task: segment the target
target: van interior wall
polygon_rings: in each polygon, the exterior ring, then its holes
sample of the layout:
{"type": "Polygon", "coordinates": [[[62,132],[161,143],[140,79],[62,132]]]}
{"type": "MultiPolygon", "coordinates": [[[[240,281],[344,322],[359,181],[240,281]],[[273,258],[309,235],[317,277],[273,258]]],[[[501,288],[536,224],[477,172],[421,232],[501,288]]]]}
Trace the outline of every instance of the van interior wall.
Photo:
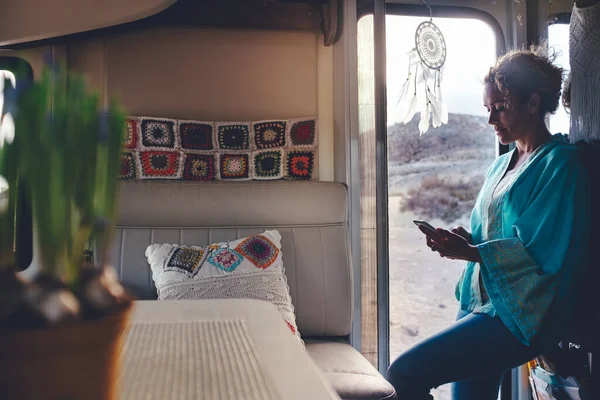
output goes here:
{"type": "Polygon", "coordinates": [[[324,47],[322,35],[309,31],[288,31],[181,28],[170,27],[134,31],[111,36],[69,42],[66,46],[68,68],[82,72],[106,101],[116,95],[123,103],[130,115],[149,116],[214,121],[241,121],[319,116],[319,149],[318,162],[319,180],[333,181],[333,68],[331,47],[324,47]]]}

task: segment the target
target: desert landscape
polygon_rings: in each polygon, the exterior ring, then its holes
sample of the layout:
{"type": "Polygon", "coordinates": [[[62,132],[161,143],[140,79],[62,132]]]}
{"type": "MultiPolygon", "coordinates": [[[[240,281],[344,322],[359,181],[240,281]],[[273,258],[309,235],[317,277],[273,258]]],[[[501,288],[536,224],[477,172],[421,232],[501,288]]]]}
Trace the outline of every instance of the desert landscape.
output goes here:
{"type": "MultiPolygon", "coordinates": [[[[495,135],[484,117],[456,114],[451,114],[448,124],[419,136],[416,117],[409,125],[397,124],[388,128],[389,198],[389,225],[390,354],[392,360],[415,343],[443,329],[454,321],[457,309],[457,302],[454,296],[455,284],[464,266],[464,262],[444,259],[426,247],[424,236],[412,222],[415,218],[428,220],[432,225],[448,228],[461,224],[467,228],[471,210],[487,169],[495,157],[495,135]]],[[[450,400],[449,388],[444,386],[437,389],[434,395],[437,400],[450,400]]]]}

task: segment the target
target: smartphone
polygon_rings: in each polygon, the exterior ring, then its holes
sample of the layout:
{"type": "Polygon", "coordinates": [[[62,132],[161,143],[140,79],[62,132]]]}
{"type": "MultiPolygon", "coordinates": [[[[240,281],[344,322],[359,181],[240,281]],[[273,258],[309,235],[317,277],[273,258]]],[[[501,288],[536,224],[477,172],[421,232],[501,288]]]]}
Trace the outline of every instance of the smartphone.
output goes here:
{"type": "Polygon", "coordinates": [[[439,236],[436,230],[437,229],[427,222],[422,220],[413,220],[413,221],[417,226],[422,227],[427,231],[433,236],[439,236]]]}

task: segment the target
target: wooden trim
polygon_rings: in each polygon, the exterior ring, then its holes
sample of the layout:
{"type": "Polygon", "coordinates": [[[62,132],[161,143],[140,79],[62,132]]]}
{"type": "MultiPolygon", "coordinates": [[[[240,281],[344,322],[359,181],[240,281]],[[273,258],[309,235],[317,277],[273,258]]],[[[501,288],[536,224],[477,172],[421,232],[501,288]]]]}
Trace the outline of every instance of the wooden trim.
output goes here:
{"type": "Polygon", "coordinates": [[[334,162],[333,158],[334,150],[334,132],[333,97],[333,52],[332,47],[326,47],[317,42],[317,85],[319,128],[319,141],[318,160],[319,180],[324,181],[334,181],[334,162]]]}
{"type": "Polygon", "coordinates": [[[329,0],[329,4],[321,6],[322,25],[322,29],[324,37],[324,46],[330,46],[338,40],[340,32],[339,25],[340,27],[339,20],[340,11],[344,5],[339,3],[344,0],[329,0]]]}
{"type": "MultiPolygon", "coordinates": [[[[21,49],[30,48],[77,40],[85,40],[93,38],[99,38],[140,29],[155,29],[159,27],[191,27],[237,29],[278,30],[305,30],[318,32],[322,30],[321,3],[314,3],[306,0],[302,2],[293,2],[266,0],[227,0],[211,1],[189,0],[179,0],[173,5],[154,15],[131,22],[99,29],[53,37],[37,37],[28,41],[5,43],[0,42],[0,48],[21,49]]],[[[336,31],[334,37],[334,41],[340,32],[336,31]]]]}
{"type": "Polygon", "coordinates": [[[157,16],[156,22],[169,25],[188,26],[258,29],[265,29],[320,30],[321,24],[318,5],[301,2],[292,3],[268,0],[225,0],[213,1],[179,0],[176,4],[157,16]]]}

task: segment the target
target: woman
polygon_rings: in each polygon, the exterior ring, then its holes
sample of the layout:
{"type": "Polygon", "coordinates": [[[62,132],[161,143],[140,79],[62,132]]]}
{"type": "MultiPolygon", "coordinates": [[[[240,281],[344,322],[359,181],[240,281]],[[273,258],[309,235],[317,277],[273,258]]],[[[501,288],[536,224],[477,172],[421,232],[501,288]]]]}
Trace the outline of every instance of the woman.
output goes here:
{"type": "Polygon", "coordinates": [[[426,245],[444,257],[468,262],[455,289],[460,306],[456,322],[445,330],[421,342],[397,358],[388,369],[388,378],[395,388],[399,399],[431,399],[429,389],[453,381],[452,395],[454,400],[496,400],[504,372],[534,358],[548,345],[556,344],[563,333],[561,329],[568,324],[573,305],[574,284],[588,239],[589,198],[587,177],[575,147],[568,144],[563,135],[551,135],[545,124],[545,116],[556,111],[559,102],[563,71],[552,64],[544,48],[535,47],[528,51],[513,51],[500,58],[485,78],[484,103],[500,143],[515,145],[515,149],[497,158],[489,170],[471,216],[470,232],[460,226],[451,230],[437,229],[437,235],[427,234],[426,245]]]}

